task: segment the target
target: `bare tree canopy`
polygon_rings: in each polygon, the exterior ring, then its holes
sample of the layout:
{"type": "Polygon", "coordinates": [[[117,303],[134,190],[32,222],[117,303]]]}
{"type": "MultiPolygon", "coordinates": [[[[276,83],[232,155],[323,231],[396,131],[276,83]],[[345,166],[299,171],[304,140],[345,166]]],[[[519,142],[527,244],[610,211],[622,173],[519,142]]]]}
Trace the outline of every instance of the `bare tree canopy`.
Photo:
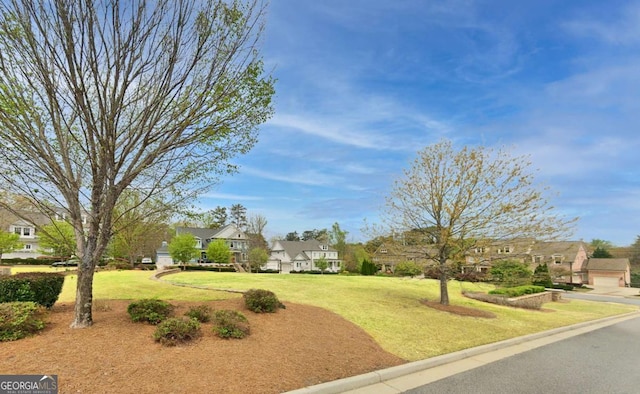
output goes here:
{"type": "Polygon", "coordinates": [[[113,210],[120,195],[128,188],[143,192],[143,197],[161,194],[184,200],[209,187],[223,174],[234,171],[230,159],[249,150],[256,142],[258,126],[272,115],[273,79],[264,75],[258,45],[263,26],[265,8],[259,0],[238,1],[146,0],[6,0],[0,6],[0,177],[7,188],[30,197],[34,203],[45,201],[65,208],[76,233],[78,252],[82,259],[79,270],[74,327],[85,327],[92,323],[91,311],[93,270],[107,245],[112,230],[113,210]],[[86,226],[81,222],[84,212],[87,216],[86,226]]]}
{"type": "Polygon", "coordinates": [[[570,234],[575,219],[566,219],[556,213],[545,196],[546,188],[536,185],[527,157],[514,157],[504,150],[495,150],[483,147],[471,148],[465,147],[456,152],[450,141],[444,140],[420,151],[412,165],[395,183],[386,203],[383,228],[387,234],[402,234],[403,244],[411,244],[427,259],[440,264],[441,303],[448,304],[447,277],[446,263],[450,260],[462,257],[469,250],[490,241],[524,238],[564,238],[570,234]],[[403,238],[412,234],[420,238],[414,241],[403,238]]]}

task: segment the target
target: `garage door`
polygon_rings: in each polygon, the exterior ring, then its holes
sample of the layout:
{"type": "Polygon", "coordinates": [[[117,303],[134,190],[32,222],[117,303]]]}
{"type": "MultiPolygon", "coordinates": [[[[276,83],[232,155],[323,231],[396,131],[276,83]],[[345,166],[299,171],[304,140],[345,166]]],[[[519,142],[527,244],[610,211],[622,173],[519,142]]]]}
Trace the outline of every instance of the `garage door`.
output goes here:
{"type": "Polygon", "coordinates": [[[594,277],[594,287],[618,287],[619,285],[619,279],[615,277],[594,277]]]}

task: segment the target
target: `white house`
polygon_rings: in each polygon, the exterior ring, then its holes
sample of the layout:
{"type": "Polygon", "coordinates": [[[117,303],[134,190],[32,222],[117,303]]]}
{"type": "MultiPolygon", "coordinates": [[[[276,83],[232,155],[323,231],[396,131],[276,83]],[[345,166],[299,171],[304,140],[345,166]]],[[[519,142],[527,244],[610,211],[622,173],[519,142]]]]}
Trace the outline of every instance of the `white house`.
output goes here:
{"type": "MultiPolygon", "coordinates": [[[[236,225],[232,223],[216,229],[188,227],[176,227],[176,235],[187,233],[192,234],[196,240],[196,246],[200,251],[200,257],[192,261],[202,263],[207,262],[206,250],[210,242],[219,239],[223,239],[229,248],[232,254],[232,264],[244,264],[248,259],[248,239],[246,234],[236,225]]],[[[169,254],[167,242],[163,242],[162,246],[156,251],[156,264],[159,269],[175,263],[169,254]]]]}
{"type": "Polygon", "coordinates": [[[290,241],[278,240],[273,243],[270,256],[268,262],[261,268],[271,270],[276,270],[282,273],[289,273],[293,271],[299,272],[304,271],[317,271],[320,269],[314,264],[317,260],[323,258],[328,262],[327,272],[339,272],[341,264],[338,256],[338,252],[327,244],[316,240],[300,241],[290,241]]]}
{"type": "Polygon", "coordinates": [[[16,258],[36,258],[43,254],[39,249],[36,225],[40,226],[45,225],[52,221],[44,214],[32,212],[25,212],[22,214],[28,218],[28,220],[16,216],[4,210],[2,215],[3,221],[3,230],[20,235],[19,241],[22,243],[22,248],[11,253],[5,253],[2,257],[7,259],[16,258]]]}

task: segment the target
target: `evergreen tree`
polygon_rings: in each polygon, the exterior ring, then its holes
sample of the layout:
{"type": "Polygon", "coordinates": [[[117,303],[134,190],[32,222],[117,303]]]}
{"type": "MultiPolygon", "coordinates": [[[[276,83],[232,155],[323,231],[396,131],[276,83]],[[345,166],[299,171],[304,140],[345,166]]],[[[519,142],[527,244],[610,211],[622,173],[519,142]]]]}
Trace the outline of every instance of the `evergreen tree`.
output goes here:
{"type": "Polygon", "coordinates": [[[552,282],[548,267],[546,263],[541,263],[535,268],[533,277],[532,282],[533,285],[542,286],[549,288],[553,286],[553,282],[552,282]]]}
{"type": "Polygon", "coordinates": [[[593,258],[610,258],[614,257],[612,255],[606,248],[602,247],[597,247],[594,251],[592,255],[593,258]]]}

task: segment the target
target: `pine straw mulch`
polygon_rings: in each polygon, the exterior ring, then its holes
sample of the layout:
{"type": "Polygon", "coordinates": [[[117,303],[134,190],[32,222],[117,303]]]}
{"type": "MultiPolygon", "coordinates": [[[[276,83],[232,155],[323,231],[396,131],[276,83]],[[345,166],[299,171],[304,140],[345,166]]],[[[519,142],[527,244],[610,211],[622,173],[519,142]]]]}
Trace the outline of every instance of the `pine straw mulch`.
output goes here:
{"type": "Polygon", "coordinates": [[[255,314],[245,309],[241,297],[228,300],[196,303],[184,302],[171,302],[176,308],[176,315],[181,316],[190,306],[205,304],[215,309],[235,309],[245,314],[250,322],[251,335],[241,340],[225,340],[214,336],[211,323],[202,324],[202,337],[191,343],[174,347],[165,347],[153,341],[154,326],[131,322],[125,310],[130,301],[114,300],[97,300],[94,304],[94,326],[84,329],[70,329],[69,325],[73,317],[73,304],[56,304],[46,317],[47,327],[35,336],[17,341],[0,343],[0,370],[2,374],[58,374],[60,393],[181,393],[205,392],[226,393],[277,393],[360,374],[405,363],[406,361],[383,350],[365,331],[336,314],[317,307],[288,303],[285,308],[273,314],[255,314]]]}

